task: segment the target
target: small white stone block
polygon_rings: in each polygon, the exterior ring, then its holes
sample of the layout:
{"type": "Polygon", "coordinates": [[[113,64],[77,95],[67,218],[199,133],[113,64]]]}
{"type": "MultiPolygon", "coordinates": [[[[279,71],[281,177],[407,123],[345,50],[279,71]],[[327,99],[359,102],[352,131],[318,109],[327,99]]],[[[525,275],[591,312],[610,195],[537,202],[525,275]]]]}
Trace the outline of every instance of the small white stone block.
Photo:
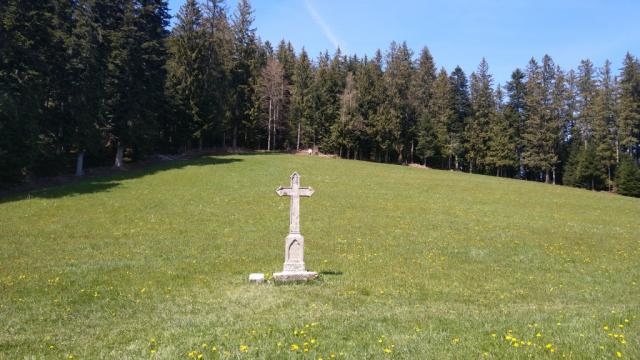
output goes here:
{"type": "Polygon", "coordinates": [[[251,273],[249,276],[249,280],[250,282],[259,283],[263,283],[265,278],[263,273],[251,273]]]}

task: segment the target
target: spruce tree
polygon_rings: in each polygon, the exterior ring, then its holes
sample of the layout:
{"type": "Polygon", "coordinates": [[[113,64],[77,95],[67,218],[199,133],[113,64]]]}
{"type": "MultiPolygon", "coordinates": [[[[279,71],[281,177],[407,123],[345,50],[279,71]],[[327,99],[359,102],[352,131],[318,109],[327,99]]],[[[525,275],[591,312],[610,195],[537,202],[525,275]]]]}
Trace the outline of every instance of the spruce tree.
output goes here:
{"type": "Polygon", "coordinates": [[[587,59],[586,60],[582,60],[578,68],[577,83],[578,96],[577,105],[578,116],[576,120],[576,127],[586,147],[588,142],[592,141],[593,131],[593,123],[596,116],[595,111],[595,100],[597,92],[597,85],[595,79],[595,70],[591,61],[587,59]]]}
{"type": "MultiPolygon", "coordinates": [[[[453,100],[451,84],[446,70],[442,68],[434,82],[429,107],[432,118],[432,129],[436,151],[447,161],[447,169],[451,169],[453,158],[458,152],[461,145],[454,129],[455,115],[453,107],[453,100]]],[[[431,125],[422,123],[423,127],[421,127],[423,132],[422,139],[430,144],[429,139],[429,128],[424,125],[431,125]]]]}
{"type": "Polygon", "coordinates": [[[624,60],[623,65],[619,79],[620,95],[620,100],[618,106],[618,125],[619,133],[618,140],[621,151],[631,155],[638,160],[640,154],[640,63],[629,53],[627,53],[624,60]]]}
{"type": "Polygon", "coordinates": [[[493,79],[489,72],[488,62],[483,58],[476,72],[471,75],[471,101],[473,116],[468,118],[465,128],[465,138],[466,156],[470,172],[487,166],[487,156],[490,125],[495,115],[495,110],[496,106],[492,86],[493,79]]]}
{"type": "Polygon", "coordinates": [[[232,104],[231,111],[231,115],[229,127],[231,132],[232,146],[235,149],[238,145],[238,141],[243,123],[249,121],[253,107],[252,102],[254,98],[253,94],[256,87],[258,76],[258,65],[256,61],[258,49],[258,45],[255,33],[256,29],[252,27],[254,19],[253,14],[253,10],[248,0],[240,0],[234,13],[232,19],[232,29],[234,37],[234,46],[233,63],[231,77],[231,85],[233,92],[230,98],[232,104]]]}
{"type": "Polygon", "coordinates": [[[508,169],[516,164],[516,148],[517,144],[514,134],[514,129],[511,125],[507,116],[503,102],[503,94],[500,85],[498,85],[495,92],[496,108],[494,116],[490,120],[488,145],[487,150],[486,163],[494,168],[497,176],[505,176],[508,169]]]}
{"type": "Polygon", "coordinates": [[[616,182],[618,193],[623,195],[636,197],[640,197],[640,168],[630,155],[624,154],[616,175],[616,182]]]}
{"type": "MultiPolygon", "coordinates": [[[[388,95],[387,102],[387,106],[394,111],[384,112],[387,114],[400,117],[399,129],[393,129],[389,133],[400,133],[392,145],[399,163],[404,162],[411,154],[411,150],[412,144],[415,144],[415,112],[411,97],[411,91],[414,69],[414,65],[412,59],[412,51],[407,47],[406,42],[399,44],[392,42],[386,57],[385,83],[388,95]]],[[[390,118],[387,126],[395,126],[396,122],[390,118]]]]}
{"type": "Polygon", "coordinates": [[[295,64],[291,89],[291,115],[296,127],[296,150],[300,150],[302,134],[307,125],[312,114],[311,103],[311,89],[313,81],[313,68],[307,53],[303,48],[295,64]]]}
{"type": "Polygon", "coordinates": [[[518,178],[525,178],[525,171],[523,159],[525,124],[525,116],[526,86],[525,82],[526,74],[519,69],[517,69],[512,72],[510,81],[507,83],[505,88],[508,99],[507,105],[503,108],[503,115],[506,119],[513,135],[515,144],[516,157],[518,164],[518,178]]]}
{"type": "Polygon", "coordinates": [[[464,156],[464,135],[465,123],[469,122],[467,120],[472,114],[471,103],[469,97],[469,91],[467,78],[463,70],[458,65],[450,75],[451,89],[453,108],[453,118],[449,126],[454,161],[456,170],[461,169],[461,161],[464,156]]]}
{"type": "Polygon", "coordinates": [[[611,189],[613,185],[612,173],[616,158],[617,121],[615,112],[616,106],[615,83],[611,73],[611,63],[607,60],[600,72],[599,84],[594,104],[593,139],[596,149],[596,154],[600,162],[603,169],[606,169],[606,173],[608,185],[611,189]]]}
{"type": "Polygon", "coordinates": [[[420,157],[425,161],[425,154],[433,152],[430,156],[434,155],[438,147],[437,142],[433,135],[434,121],[435,121],[433,109],[431,108],[433,95],[433,89],[436,78],[436,71],[434,62],[428,48],[424,47],[421,52],[417,67],[415,71],[415,76],[412,82],[411,96],[416,117],[419,121],[416,123],[417,149],[420,157]]]}
{"type": "Polygon", "coordinates": [[[202,148],[204,131],[208,126],[207,102],[210,95],[207,91],[207,40],[203,23],[202,12],[196,0],[188,0],[180,9],[177,16],[177,23],[173,29],[170,39],[170,44],[169,48],[171,56],[168,65],[168,77],[167,88],[174,100],[173,105],[180,108],[184,114],[178,114],[174,121],[179,122],[173,134],[179,136],[180,128],[187,129],[186,137],[182,141],[186,142],[193,138],[197,140],[199,148],[202,148]]]}

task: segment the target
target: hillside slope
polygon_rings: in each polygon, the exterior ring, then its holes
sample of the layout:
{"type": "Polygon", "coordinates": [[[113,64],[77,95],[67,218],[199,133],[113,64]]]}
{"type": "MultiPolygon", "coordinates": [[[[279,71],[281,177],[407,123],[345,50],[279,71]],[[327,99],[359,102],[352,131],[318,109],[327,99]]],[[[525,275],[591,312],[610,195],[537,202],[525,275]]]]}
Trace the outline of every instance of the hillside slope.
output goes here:
{"type": "Polygon", "coordinates": [[[419,358],[521,358],[555,356],[574,358],[640,358],[640,200],[571,188],[474,175],[363,162],[288,155],[241,155],[200,158],[36,192],[27,200],[23,194],[0,204],[0,358],[19,358],[30,355],[58,358],[172,358],[203,357],[287,358],[295,354],[307,358],[355,358],[374,357],[419,358]],[[275,187],[285,185],[294,169],[302,175],[302,185],[315,188],[314,196],[301,199],[301,229],[306,239],[305,256],[307,268],[321,273],[321,279],[313,284],[253,285],[246,282],[249,272],[280,272],[283,260],[283,240],[288,230],[289,199],[276,196],[275,187]]]}

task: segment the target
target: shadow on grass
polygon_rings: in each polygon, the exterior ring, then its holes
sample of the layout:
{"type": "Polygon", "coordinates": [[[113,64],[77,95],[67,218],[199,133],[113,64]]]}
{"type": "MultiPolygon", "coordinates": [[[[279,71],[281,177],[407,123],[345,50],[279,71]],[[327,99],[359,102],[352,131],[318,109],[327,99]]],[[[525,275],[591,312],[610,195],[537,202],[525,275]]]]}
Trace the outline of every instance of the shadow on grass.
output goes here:
{"type": "Polygon", "coordinates": [[[225,164],[242,161],[241,159],[224,156],[219,157],[207,156],[197,158],[188,160],[176,160],[151,164],[138,169],[120,171],[116,170],[111,174],[91,177],[67,184],[55,185],[51,187],[20,193],[4,198],[0,198],[0,204],[10,202],[25,200],[33,198],[43,198],[52,199],[100,192],[112,189],[121,185],[121,181],[133,179],[155,174],[167,170],[180,169],[189,166],[204,166],[225,164]]]}
{"type": "Polygon", "coordinates": [[[343,272],[338,270],[324,270],[319,272],[320,275],[335,276],[343,275],[343,272]]]}

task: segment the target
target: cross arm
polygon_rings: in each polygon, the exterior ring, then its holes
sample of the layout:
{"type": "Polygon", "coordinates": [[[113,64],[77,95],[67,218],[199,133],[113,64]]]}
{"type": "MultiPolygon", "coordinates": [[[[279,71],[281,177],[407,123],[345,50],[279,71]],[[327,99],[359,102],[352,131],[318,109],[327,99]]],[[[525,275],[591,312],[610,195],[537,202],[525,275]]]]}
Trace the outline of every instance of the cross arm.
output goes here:
{"type": "Polygon", "coordinates": [[[276,189],[276,193],[280,196],[291,196],[292,194],[291,188],[284,188],[281,186],[276,189]]]}
{"type": "Polygon", "coordinates": [[[304,188],[299,188],[299,195],[301,196],[310,197],[314,192],[313,188],[309,187],[302,187],[304,188]]]}

